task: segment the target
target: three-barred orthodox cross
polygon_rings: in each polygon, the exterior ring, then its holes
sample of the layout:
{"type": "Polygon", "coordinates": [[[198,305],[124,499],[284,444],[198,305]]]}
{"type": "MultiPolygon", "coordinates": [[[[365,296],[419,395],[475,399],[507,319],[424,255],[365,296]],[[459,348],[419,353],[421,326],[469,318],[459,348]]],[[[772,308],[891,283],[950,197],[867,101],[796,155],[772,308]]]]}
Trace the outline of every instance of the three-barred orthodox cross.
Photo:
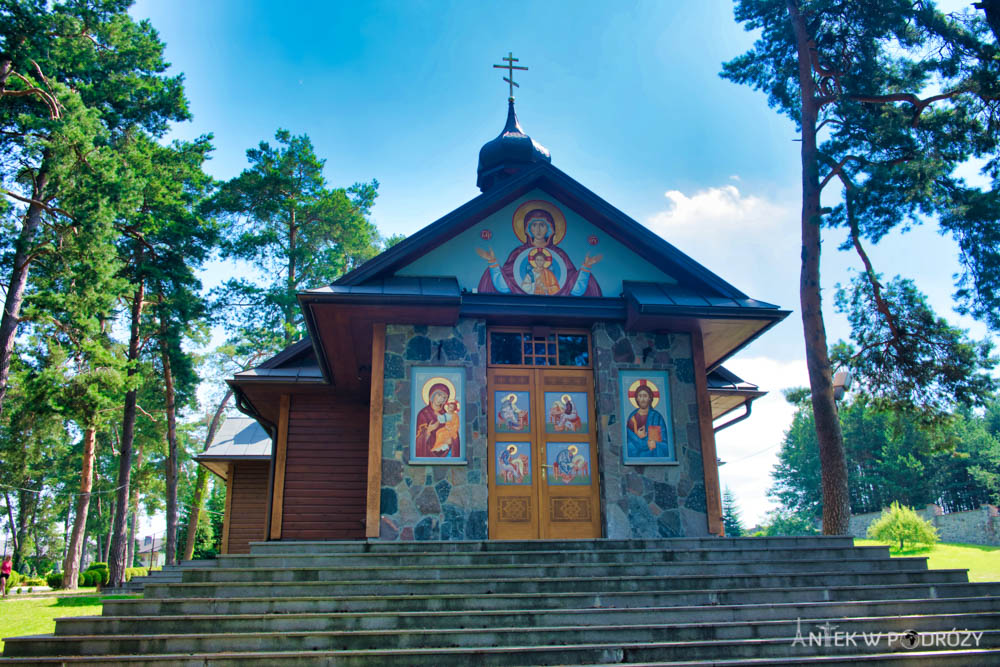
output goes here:
{"type": "Polygon", "coordinates": [[[528,70],[528,67],[514,65],[515,62],[519,62],[518,58],[513,57],[512,52],[509,52],[508,56],[501,58],[508,64],[500,65],[494,64],[492,68],[508,69],[509,75],[502,80],[509,83],[509,101],[514,101],[513,88],[516,87],[520,87],[518,83],[514,82],[513,77],[513,70],[528,70]]]}

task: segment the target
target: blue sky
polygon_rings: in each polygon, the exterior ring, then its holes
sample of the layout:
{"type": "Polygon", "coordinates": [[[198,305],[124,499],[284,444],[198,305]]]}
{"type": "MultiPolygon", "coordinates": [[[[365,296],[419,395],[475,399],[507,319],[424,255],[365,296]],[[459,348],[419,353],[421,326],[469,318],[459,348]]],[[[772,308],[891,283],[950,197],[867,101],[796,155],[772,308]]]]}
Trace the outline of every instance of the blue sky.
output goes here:
{"type": "MultiPolygon", "coordinates": [[[[175,127],[174,136],[186,138],[213,132],[216,150],[208,169],[218,179],[232,178],[246,166],[245,151],[281,128],[310,135],[331,183],[340,186],[376,178],[381,183],[373,217],[382,234],[410,234],[476,196],[476,165],[480,146],[497,135],[505,121],[507,86],[493,65],[511,50],[530,71],[517,73],[516,106],[523,128],[552,152],[553,164],[754,297],[797,311],[726,366],[772,393],[756,404],[753,418],[718,435],[722,483],[731,487],[751,524],[767,511],[768,474],[792,412],[779,393],[783,387],[807,385],[798,308],[798,145],[794,125],[768,108],[764,95],[719,79],[721,63],[747,50],[753,38],[734,22],[730,2],[547,2],[299,2],[151,0],[137,3],[131,14],[151,20],[165,42],[173,71],[183,72],[194,121],[175,127]]],[[[902,237],[896,233],[871,251],[879,271],[915,278],[942,316],[951,314],[952,275],[958,268],[952,243],[927,226],[902,237]]],[[[827,294],[858,264],[852,255],[834,251],[841,239],[827,239],[822,282],[827,294]]],[[[831,341],[848,335],[843,320],[830,312],[828,326],[831,341]]],[[[225,269],[216,265],[204,276],[207,284],[217,281],[225,269]]],[[[981,337],[984,328],[954,317],[981,337]]]]}

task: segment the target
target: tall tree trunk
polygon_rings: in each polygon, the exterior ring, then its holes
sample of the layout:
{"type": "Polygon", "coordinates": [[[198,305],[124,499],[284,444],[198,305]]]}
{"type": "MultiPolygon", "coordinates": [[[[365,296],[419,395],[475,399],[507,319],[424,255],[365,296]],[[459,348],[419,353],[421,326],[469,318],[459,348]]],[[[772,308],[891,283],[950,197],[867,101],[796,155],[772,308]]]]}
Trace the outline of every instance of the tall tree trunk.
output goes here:
{"type": "Polygon", "coordinates": [[[48,165],[50,158],[50,149],[44,149],[42,158],[41,167],[34,180],[31,197],[33,201],[28,207],[15,247],[15,251],[3,311],[0,317],[0,415],[2,415],[3,405],[7,390],[7,385],[21,308],[26,287],[31,260],[32,246],[41,224],[44,211],[41,203],[46,196],[45,191],[49,180],[48,165]]]}
{"type": "Polygon", "coordinates": [[[810,54],[810,42],[805,19],[800,12],[796,0],[788,0],[789,17],[796,38],[802,103],[801,114],[802,143],[801,152],[802,180],[800,304],[804,333],[806,356],[819,451],[823,497],[823,533],[829,535],[844,535],[848,533],[850,513],[846,455],[833,390],[832,375],[821,303],[820,272],[821,242],[821,195],[817,143],[817,125],[820,103],[816,94],[810,54]]]}
{"type": "MultiPolygon", "coordinates": [[[[296,263],[297,223],[295,206],[293,202],[291,213],[289,229],[288,248],[288,265],[287,294],[294,294],[296,290],[296,263]]],[[[284,340],[286,346],[293,342],[292,338],[295,304],[291,303],[286,305],[284,314],[285,320],[284,340]]]]}
{"type": "Polygon", "coordinates": [[[68,503],[64,520],[63,550],[63,560],[64,562],[68,551],[70,532],[70,527],[72,512],[72,508],[70,503],[68,503]]]}
{"type": "MultiPolygon", "coordinates": [[[[109,586],[119,588],[124,582],[124,569],[129,566],[126,562],[127,543],[126,522],[129,506],[130,487],[133,453],[134,430],[136,417],[137,389],[133,388],[127,392],[124,406],[122,433],[120,447],[117,494],[109,558],[110,581],[109,586]]],[[[127,375],[130,379],[138,372],[138,365],[140,334],[140,319],[145,293],[143,280],[140,278],[132,300],[128,358],[129,363],[127,375]]],[[[141,276],[143,251],[140,246],[136,251],[135,268],[136,275],[141,276]]]]}
{"type": "MultiPolygon", "coordinates": [[[[129,526],[129,536],[127,544],[126,559],[126,567],[133,567],[135,560],[135,546],[139,508],[139,489],[133,486],[130,504],[130,508],[129,515],[130,519],[129,526]]],[[[141,469],[144,461],[144,442],[141,442],[138,448],[135,459],[135,469],[141,469]]]]}
{"type": "MultiPolygon", "coordinates": [[[[112,531],[110,527],[108,532],[104,539],[104,546],[101,552],[101,562],[108,563],[110,555],[110,547],[112,539],[112,531]]],[[[112,521],[116,511],[116,501],[112,501],[112,505],[110,509],[112,521]]]]}
{"type": "Polygon", "coordinates": [[[16,531],[16,525],[14,519],[11,500],[6,489],[4,491],[4,498],[6,505],[12,544],[11,545],[11,551],[16,554],[19,551],[16,531]]]}
{"type": "Polygon", "coordinates": [[[176,418],[175,391],[170,358],[166,322],[161,314],[160,342],[166,397],[167,432],[168,454],[164,462],[166,494],[166,565],[176,564],[176,542],[178,522],[178,450],[176,432],[176,418]]]}
{"type": "MultiPolygon", "coordinates": [[[[192,560],[194,551],[197,527],[199,523],[203,504],[208,484],[208,470],[199,464],[194,497],[190,510],[184,556],[184,560],[192,560]]],[[[207,450],[212,444],[220,426],[225,409],[233,395],[233,391],[230,387],[217,407],[209,426],[206,436],[203,451],[207,450]]]]}
{"type": "Polygon", "coordinates": [[[83,441],[83,455],[80,488],[80,493],[77,500],[76,514],[72,532],[63,566],[63,589],[77,589],[84,541],[84,536],[88,513],[93,480],[93,471],[95,458],[96,428],[90,427],[85,430],[83,441]]]}

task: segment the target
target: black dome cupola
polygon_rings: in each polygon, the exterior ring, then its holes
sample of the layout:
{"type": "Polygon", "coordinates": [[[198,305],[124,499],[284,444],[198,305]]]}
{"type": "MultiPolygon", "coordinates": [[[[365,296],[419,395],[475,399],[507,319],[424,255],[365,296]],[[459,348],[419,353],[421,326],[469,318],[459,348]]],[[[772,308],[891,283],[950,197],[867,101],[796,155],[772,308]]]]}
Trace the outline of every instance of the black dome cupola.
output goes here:
{"type": "Polygon", "coordinates": [[[549,151],[526,134],[519,124],[514,107],[514,101],[510,98],[506,124],[499,136],[485,144],[480,150],[477,174],[477,185],[483,193],[498,182],[519,172],[525,168],[542,161],[551,163],[551,156],[549,151]]]}
{"type": "Polygon", "coordinates": [[[520,126],[514,108],[514,88],[520,85],[514,81],[514,70],[527,71],[527,67],[514,64],[520,61],[511,52],[502,59],[506,64],[492,66],[495,68],[508,70],[508,75],[503,80],[509,85],[508,112],[506,125],[498,137],[486,143],[480,150],[477,174],[477,185],[484,193],[497,183],[520,172],[527,167],[542,161],[551,163],[551,156],[548,150],[530,138],[520,126]]]}

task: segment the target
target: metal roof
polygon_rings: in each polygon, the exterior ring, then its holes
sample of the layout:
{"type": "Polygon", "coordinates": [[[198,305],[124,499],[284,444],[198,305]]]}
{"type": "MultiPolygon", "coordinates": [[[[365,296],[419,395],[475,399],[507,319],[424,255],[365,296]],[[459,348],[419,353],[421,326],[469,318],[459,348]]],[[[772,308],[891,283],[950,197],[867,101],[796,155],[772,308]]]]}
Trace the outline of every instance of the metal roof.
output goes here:
{"type": "Polygon", "coordinates": [[[744,296],[724,296],[705,290],[696,290],[686,286],[676,284],[653,282],[623,281],[623,290],[626,296],[634,300],[643,312],[654,312],[659,309],[674,310],[680,308],[689,308],[699,310],[731,309],[748,314],[752,311],[780,311],[778,306],[744,296]]]}
{"type": "Polygon", "coordinates": [[[204,452],[195,459],[200,460],[226,460],[269,459],[271,455],[272,443],[270,436],[255,420],[247,416],[235,414],[227,417],[216,436],[212,445],[204,452]]]}
{"type": "Polygon", "coordinates": [[[318,296],[327,295],[343,297],[355,296],[360,298],[371,297],[413,297],[459,299],[462,294],[456,277],[422,277],[393,276],[382,279],[376,279],[361,285],[351,285],[333,284],[299,293],[304,296],[318,296]]]}

